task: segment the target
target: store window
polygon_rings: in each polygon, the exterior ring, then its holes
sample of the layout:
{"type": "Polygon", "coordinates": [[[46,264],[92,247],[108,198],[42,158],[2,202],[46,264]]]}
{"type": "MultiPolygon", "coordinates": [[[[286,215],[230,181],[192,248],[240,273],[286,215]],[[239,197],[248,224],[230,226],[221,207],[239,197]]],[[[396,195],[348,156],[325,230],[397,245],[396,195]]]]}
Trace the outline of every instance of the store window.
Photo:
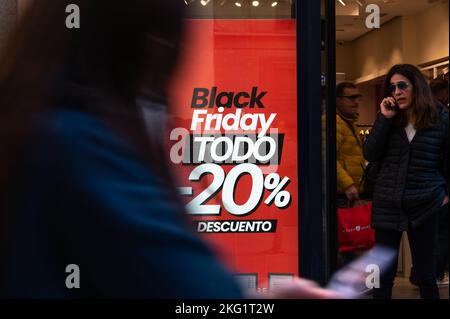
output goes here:
{"type": "Polygon", "coordinates": [[[210,242],[228,266],[232,268],[238,280],[248,289],[264,292],[286,280],[290,280],[298,274],[298,184],[297,131],[297,54],[295,5],[294,1],[193,1],[185,0],[189,16],[185,21],[187,33],[182,65],[173,85],[171,106],[174,112],[175,129],[171,133],[171,158],[179,175],[180,189],[197,232],[210,242]]]}

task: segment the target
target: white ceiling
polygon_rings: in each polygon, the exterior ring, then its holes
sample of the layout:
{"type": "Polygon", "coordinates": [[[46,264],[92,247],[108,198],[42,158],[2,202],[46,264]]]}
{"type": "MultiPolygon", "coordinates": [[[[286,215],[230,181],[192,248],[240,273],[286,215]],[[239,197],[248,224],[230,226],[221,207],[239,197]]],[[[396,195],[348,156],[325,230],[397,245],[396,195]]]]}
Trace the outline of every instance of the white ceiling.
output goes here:
{"type": "Polygon", "coordinates": [[[190,18],[204,18],[227,19],[288,19],[292,18],[293,10],[293,0],[262,0],[254,1],[259,4],[255,7],[252,0],[184,0],[187,5],[187,16],[190,18]],[[272,6],[275,2],[277,5],[272,6]]]}
{"type": "Polygon", "coordinates": [[[341,0],[347,5],[343,6],[338,0],[336,0],[336,41],[351,41],[371,31],[365,26],[365,22],[367,15],[365,9],[368,4],[376,4],[380,7],[381,19],[381,25],[396,17],[401,16],[412,15],[425,10],[441,2],[448,2],[448,0],[341,0]]]}
{"type": "MultiPolygon", "coordinates": [[[[381,25],[396,17],[416,14],[442,2],[447,2],[450,0],[341,0],[347,5],[343,5],[337,0],[335,0],[336,16],[336,41],[351,41],[372,30],[365,27],[365,22],[367,15],[365,9],[368,4],[376,4],[380,7],[381,17],[381,25]]],[[[206,0],[203,6],[201,0],[186,0],[188,7],[188,16],[192,18],[254,18],[258,19],[269,18],[281,19],[286,18],[291,18],[293,12],[292,5],[294,0],[277,0],[278,5],[273,8],[271,4],[276,0],[259,0],[260,5],[256,7],[252,6],[253,0],[206,0]],[[241,3],[241,7],[236,6],[237,1],[241,3]]],[[[322,15],[324,14],[325,4],[325,0],[321,0],[322,15]]]]}

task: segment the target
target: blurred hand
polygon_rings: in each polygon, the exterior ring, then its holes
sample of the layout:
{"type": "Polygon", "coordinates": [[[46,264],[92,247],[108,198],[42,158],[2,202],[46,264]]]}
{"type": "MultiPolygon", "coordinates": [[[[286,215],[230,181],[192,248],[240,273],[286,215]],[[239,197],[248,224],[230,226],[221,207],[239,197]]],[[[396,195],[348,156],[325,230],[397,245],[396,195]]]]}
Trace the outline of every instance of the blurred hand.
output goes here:
{"type": "Polygon", "coordinates": [[[262,294],[251,293],[247,295],[248,298],[253,299],[262,299],[260,298],[269,299],[345,299],[344,296],[336,292],[322,288],[318,285],[315,282],[297,277],[290,282],[287,281],[272,289],[272,291],[268,294],[260,295],[262,294]]]}
{"type": "Polygon", "coordinates": [[[274,299],[344,299],[343,296],[333,291],[322,288],[314,282],[312,281],[300,278],[295,278],[292,282],[288,282],[278,287],[272,292],[268,295],[269,298],[274,299]]]}
{"type": "Polygon", "coordinates": [[[381,113],[387,118],[391,118],[395,116],[397,112],[394,108],[396,104],[395,99],[392,97],[388,97],[384,99],[383,100],[380,105],[381,113]]]}
{"type": "Polygon", "coordinates": [[[443,202],[441,206],[443,206],[447,204],[448,204],[449,200],[449,197],[446,195],[444,198],[443,202]]]}
{"type": "Polygon", "coordinates": [[[345,194],[348,200],[348,201],[353,202],[359,199],[359,194],[358,190],[355,185],[352,185],[345,190],[345,194]]]}

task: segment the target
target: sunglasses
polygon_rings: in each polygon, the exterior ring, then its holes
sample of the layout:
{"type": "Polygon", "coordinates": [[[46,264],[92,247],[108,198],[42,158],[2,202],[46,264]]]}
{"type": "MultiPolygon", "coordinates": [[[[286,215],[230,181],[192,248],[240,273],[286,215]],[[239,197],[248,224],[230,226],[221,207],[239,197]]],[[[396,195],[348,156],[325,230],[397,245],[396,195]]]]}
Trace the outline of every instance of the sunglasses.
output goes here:
{"type": "Polygon", "coordinates": [[[410,84],[404,81],[399,81],[396,83],[391,83],[388,87],[388,92],[392,94],[393,93],[395,92],[396,88],[397,88],[402,91],[405,91],[410,85],[410,84]]]}
{"type": "Polygon", "coordinates": [[[352,95],[346,96],[342,95],[337,97],[345,98],[350,99],[348,100],[355,101],[361,99],[362,99],[363,96],[360,94],[356,94],[358,95],[352,95]]]}

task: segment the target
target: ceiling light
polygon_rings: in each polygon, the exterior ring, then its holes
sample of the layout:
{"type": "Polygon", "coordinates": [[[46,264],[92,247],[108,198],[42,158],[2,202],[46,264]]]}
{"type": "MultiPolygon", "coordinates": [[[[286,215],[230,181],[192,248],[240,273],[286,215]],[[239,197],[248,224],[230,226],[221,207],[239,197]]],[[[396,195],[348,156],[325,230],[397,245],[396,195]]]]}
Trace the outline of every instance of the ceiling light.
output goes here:
{"type": "Polygon", "coordinates": [[[204,6],[205,6],[211,1],[209,0],[201,0],[200,3],[204,6]]]}
{"type": "Polygon", "coordinates": [[[274,7],[276,7],[278,4],[278,2],[274,1],[276,2],[272,2],[271,6],[274,7]]]}
{"type": "Polygon", "coordinates": [[[340,3],[344,6],[346,6],[345,2],[343,0],[339,0],[340,3]]]}
{"type": "Polygon", "coordinates": [[[235,6],[239,7],[243,7],[242,6],[241,2],[237,1],[239,2],[235,2],[235,6]]]}
{"type": "Polygon", "coordinates": [[[196,0],[184,0],[185,4],[188,5],[195,1],[196,0]]]}
{"type": "Polygon", "coordinates": [[[220,6],[223,6],[226,2],[226,0],[221,0],[219,3],[220,6]]]}
{"type": "Polygon", "coordinates": [[[260,2],[258,1],[254,1],[253,0],[252,5],[255,7],[259,6],[260,2]]]}

